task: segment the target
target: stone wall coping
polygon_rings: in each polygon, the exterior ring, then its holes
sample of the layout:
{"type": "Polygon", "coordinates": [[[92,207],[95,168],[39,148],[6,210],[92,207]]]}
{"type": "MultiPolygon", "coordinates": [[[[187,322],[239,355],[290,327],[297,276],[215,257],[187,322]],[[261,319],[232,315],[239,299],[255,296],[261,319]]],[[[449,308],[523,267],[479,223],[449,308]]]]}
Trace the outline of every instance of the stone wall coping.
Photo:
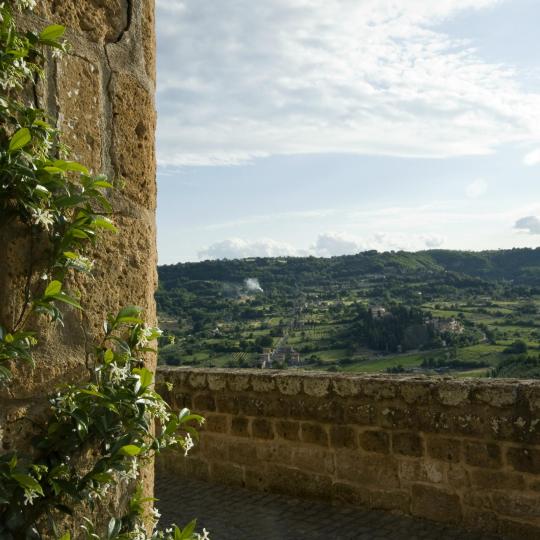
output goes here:
{"type": "Polygon", "coordinates": [[[376,399],[403,399],[409,403],[430,399],[435,395],[438,402],[448,406],[462,406],[473,401],[496,407],[506,407],[526,404],[530,410],[540,410],[540,381],[509,379],[489,379],[438,377],[417,375],[358,374],[299,371],[211,368],[201,368],[158,366],[158,380],[173,380],[194,390],[246,392],[270,392],[288,396],[303,394],[320,398],[331,395],[343,397],[370,396],[376,399]]]}

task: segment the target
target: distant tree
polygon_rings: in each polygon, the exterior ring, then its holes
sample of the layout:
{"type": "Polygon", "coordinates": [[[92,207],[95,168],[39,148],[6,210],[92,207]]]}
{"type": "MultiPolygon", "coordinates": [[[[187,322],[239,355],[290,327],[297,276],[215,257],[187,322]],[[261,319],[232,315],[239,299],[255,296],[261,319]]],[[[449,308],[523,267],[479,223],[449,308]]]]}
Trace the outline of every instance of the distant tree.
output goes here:
{"type": "Polygon", "coordinates": [[[504,349],[503,353],[508,354],[526,354],[528,351],[528,346],[526,342],[522,340],[515,340],[511,345],[504,349]]]}

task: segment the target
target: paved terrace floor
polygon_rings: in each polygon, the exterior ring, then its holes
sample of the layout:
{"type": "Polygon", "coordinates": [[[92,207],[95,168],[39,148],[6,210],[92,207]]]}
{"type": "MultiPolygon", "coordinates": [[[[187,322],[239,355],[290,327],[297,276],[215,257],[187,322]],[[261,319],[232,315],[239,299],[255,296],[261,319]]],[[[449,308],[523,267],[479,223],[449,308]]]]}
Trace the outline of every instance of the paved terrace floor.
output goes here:
{"type": "Polygon", "coordinates": [[[183,526],[194,518],[198,517],[198,531],[205,527],[210,533],[211,540],[419,540],[431,539],[438,540],[503,540],[492,536],[470,532],[444,525],[382,511],[332,506],[323,503],[296,499],[279,495],[255,492],[240,488],[217,485],[190,479],[169,478],[162,476],[156,479],[156,496],[159,500],[157,505],[162,515],[160,526],[168,526],[175,522],[183,526]]]}

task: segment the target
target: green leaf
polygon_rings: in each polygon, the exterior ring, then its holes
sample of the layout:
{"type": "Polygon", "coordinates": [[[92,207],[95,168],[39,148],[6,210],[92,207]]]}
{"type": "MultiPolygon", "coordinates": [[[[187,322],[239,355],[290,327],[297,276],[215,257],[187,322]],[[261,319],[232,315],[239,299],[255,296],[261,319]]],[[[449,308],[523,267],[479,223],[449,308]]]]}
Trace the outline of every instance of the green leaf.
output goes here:
{"type": "Polygon", "coordinates": [[[108,364],[113,361],[114,357],[114,353],[111,349],[107,349],[104,354],[104,360],[105,364],[108,364]]]}
{"type": "Polygon", "coordinates": [[[13,135],[10,141],[9,148],[9,152],[11,153],[21,149],[28,144],[31,140],[31,134],[28,128],[21,128],[13,135]]]}
{"type": "Polygon", "coordinates": [[[110,183],[106,181],[100,180],[96,181],[93,184],[94,187],[109,188],[113,188],[114,186],[110,183]]]}
{"type": "Polygon", "coordinates": [[[196,526],[197,521],[195,520],[194,520],[188,524],[184,529],[182,532],[180,529],[175,529],[175,540],[191,540],[192,537],[196,526]]]}
{"type": "Polygon", "coordinates": [[[108,473],[96,473],[92,475],[92,479],[93,479],[100,483],[109,483],[113,482],[114,478],[112,474],[108,473]]]}
{"type": "Polygon", "coordinates": [[[71,536],[69,531],[67,532],[58,539],[60,540],[71,540],[71,536]]]}
{"type": "Polygon", "coordinates": [[[138,455],[142,452],[142,448],[139,447],[135,445],[127,445],[120,448],[119,452],[124,455],[126,456],[133,457],[138,455]]]}
{"type": "Polygon", "coordinates": [[[138,324],[142,322],[140,316],[142,309],[136,306],[126,306],[125,308],[121,309],[116,318],[116,323],[133,323],[138,324]]]}
{"type": "Polygon", "coordinates": [[[62,287],[62,283],[60,281],[54,280],[47,287],[44,294],[45,297],[53,297],[57,295],[61,292],[62,287]]]}
{"type": "Polygon", "coordinates": [[[24,474],[20,474],[16,473],[11,475],[13,479],[17,481],[19,485],[26,489],[39,493],[41,495],[43,495],[43,491],[41,486],[32,476],[24,474]]]}
{"type": "Polygon", "coordinates": [[[65,172],[63,170],[57,167],[49,166],[47,166],[42,169],[51,174],[56,174],[65,172]]]}
{"type": "Polygon", "coordinates": [[[64,292],[62,292],[58,294],[53,296],[54,299],[72,306],[78,309],[82,310],[82,307],[78,301],[64,292]]]}
{"type": "Polygon", "coordinates": [[[113,232],[117,232],[117,229],[113,223],[108,219],[104,217],[98,217],[93,220],[91,224],[91,227],[95,229],[99,229],[108,230],[113,232]]]}
{"type": "Polygon", "coordinates": [[[71,161],[68,161],[64,162],[64,170],[76,172],[79,172],[83,174],[89,174],[87,167],[77,162],[71,161]]]}
{"type": "Polygon", "coordinates": [[[79,172],[85,174],[89,173],[88,169],[83,165],[77,162],[72,161],[56,160],[52,165],[63,172],[70,171],[79,172]]]}
{"type": "Polygon", "coordinates": [[[140,379],[141,387],[144,389],[148,387],[148,386],[152,384],[154,377],[152,373],[152,372],[145,368],[135,368],[137,369],[133,369],[133,373],[139,375],[140,379]]]}
{"type": "Polygon", "coordinates": [[[77,228],[74,228],[70,230],[70,234],[74,237],[77,238],[88,239],[90,238],[88,234],[82,230],[77,228]]]}
{"type": "Polygon", "coordinates": [[[50,25],[43,30],[39,35],[40,41],[55,41],[62,37],[66,30],[64,26],[60,25],[50,25]]]}

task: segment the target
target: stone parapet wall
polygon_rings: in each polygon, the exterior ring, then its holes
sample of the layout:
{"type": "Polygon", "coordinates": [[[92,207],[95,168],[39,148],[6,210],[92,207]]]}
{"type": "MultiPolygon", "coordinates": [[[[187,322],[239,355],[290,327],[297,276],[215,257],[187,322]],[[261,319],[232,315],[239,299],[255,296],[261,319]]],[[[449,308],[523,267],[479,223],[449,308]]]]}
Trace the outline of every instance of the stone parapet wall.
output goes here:
{"type": "Polygon", "coordinates": [[[158,468],[168,474],[191,475],[212,481],[302,497],[322,498],[334,502],[393,510],[437,521],[463,524],[468,527],[519,539],[540,538],[540,385],[534,382],[439,379],[419,377],[359,376],[243,370],[165,368],[158,369],[159,387],[174,408],[188,407],[208,418],[198,447],[185,459],[177,453],[167,453],[158,459],[158,468]]]}

